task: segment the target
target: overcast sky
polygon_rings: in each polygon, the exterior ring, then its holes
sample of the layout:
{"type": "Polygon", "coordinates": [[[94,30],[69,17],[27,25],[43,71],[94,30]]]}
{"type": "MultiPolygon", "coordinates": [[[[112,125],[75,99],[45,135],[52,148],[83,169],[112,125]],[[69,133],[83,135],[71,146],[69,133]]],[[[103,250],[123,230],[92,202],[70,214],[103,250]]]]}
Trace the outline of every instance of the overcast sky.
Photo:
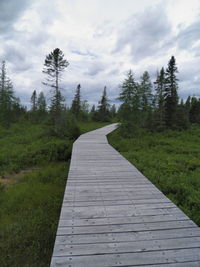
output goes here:
{"type": "Polygon", "coordinates": [[[44,78],[42,71],[45,58],[54,48],[61,48],[70,64],[63,75],[62,85],[64,89],[63,93],[69,106],[77,85],[81,84],[82,99],[87,99],[90,103],[97,103],[102,94],[103,88],[106,84],[109,98],[113,101],[119,94],[119,85],[123,80],[128,70],[132,69],[137,81],[145,70],[149,71],[153,82],[157,70],[164,66],[165,68],[172,54],[176,57],[179,74],[179,96],[184,99],[189,95],[200,97],[200,0],[83,0],[0,0],[0,60],[6,60],[8,74],[14,85],[16,95],[20,97],[23,104],[27,105],[34,88],[39,92],[43,90],[46,96],[50,97],[49,89],[42,85],[44,78]]]}

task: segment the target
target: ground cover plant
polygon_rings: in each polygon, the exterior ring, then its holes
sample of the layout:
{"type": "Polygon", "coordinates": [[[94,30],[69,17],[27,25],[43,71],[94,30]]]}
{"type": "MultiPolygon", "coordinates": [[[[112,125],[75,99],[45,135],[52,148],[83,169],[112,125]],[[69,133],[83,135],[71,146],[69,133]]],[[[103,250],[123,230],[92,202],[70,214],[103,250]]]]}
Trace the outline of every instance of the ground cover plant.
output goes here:
{"type": "Polygon", "coordinates": [[[62,200],[65,187],[68,165],[65,161],[60,163],[53,163],[48,166],[41,166],[41,169],[25,175],[18,179],[17,183],[11,186],[6,190],[1,190],[0,197],[0,215],[1,219],[0,228],[0,246],[1,254],[0,258],[1,266],[49,266],[53,247],[62,200]]]}
{"type": "Polygon", "coordinates": [[[200,126],[194,124],[190,129],[183,131],[178,131],[166,130],[168,131],[158,133],[145,130],[140,130],[140,132],[135,134],[135,136],[131,138],[125,138],[120,135],[120,131],[117,130],[109,135],[109,142],[125,157],[132,163],[153,183],[168,197],[175,203],[193,220],[200,226],[200,148],[200,144],[199,140],[200,136],[200,126]]]}
{"type": "Polygon", "coordinates": [[[26,121],[14,124],[9,128],[1,128],[0,131],[0,251],[1,249],[0,258],[1,266],[49,266],[49,264],[52,252],[63,195],[65,187],[71,150],[73,141],[68,138],[61,138],[54,136],[49,136],[45,124],[32,124],[26,121]]]}

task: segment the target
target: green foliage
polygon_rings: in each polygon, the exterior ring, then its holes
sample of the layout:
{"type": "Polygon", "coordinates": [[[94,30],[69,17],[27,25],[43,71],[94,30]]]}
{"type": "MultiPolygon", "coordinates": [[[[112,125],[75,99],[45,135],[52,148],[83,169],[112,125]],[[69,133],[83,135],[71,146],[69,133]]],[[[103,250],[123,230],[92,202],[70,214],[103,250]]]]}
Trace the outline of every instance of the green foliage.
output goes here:
{"type": "Polygon", "coordinates": [[[165,83],[165,72],[163,67],[157,74],[157,77],[155,82],[154,82],[156,94],[155,95],[155,106],[156,108],[154,116],[155,116],[154,121],[154,128],[155,126],[157,130],[163,130],[165,127],[165,112],[164,101],[165,83]]]}
{"type": "MultiPolygon", "coordinates": [[[[32,125],[28,123],[20,123],[14,124],[8,130],[0,129],[0,175],[2,175],[6,172],[18,172],[19,170],[40,164],[43,164],[47,162],[67,160],[69,159],[71,154],[72,140],[69,140],[69,138],[61,139],[57,137],[47,136],[47,130],[44,126],[38,125],[32,125]]],[[[68,130],[68,136],[75,135],[72,128],[68,130]]]]}
{"type": "Polygon", "coordinates": [[[81,108],[81,99],[80,90],[81,86],[82,85],[78,84],[74,98],[72,102],[71,110],[73,114],[74,114],[76,118],[78,118],[81,108]]]}
{"type": "Polygon", "coordinates": [[[47,75],[47,82],[42,83],[53,88],[52,96],[51,101],[50,108],[50,112],[51,118],[54,123],[55,132],[59,131],[60,123],[63,111],[64,111],[64,102],[65,100],[61,93],[60,86],[61,75],[64,70],[68,67],[69,63],[64,57],[64,55],[62,51],[58,48],[55,48],[50,54],[46,56],[44,66],[43,73],[47,75]]]}
{"type": "Polygon", "coordinates": [[[172,128],[176,128],[177,116],[178,96],[177,92],[178,86],[178,82],[177,84],[178,79],[176,78],[176,74],[178,71],[176,64],[175,58],[176,57],[172,56],[168,64],[168,68],[166,69],[165,78],[165,91],[164,95],[165,99],[164,101],[165,111],[165,122],[167,127],[172,128]]]}
{"type": "Polygon", "coordinates": [[[2,267],[7,267],[11,266],[15,267],[22,266],[27,266],[38,267],[49,266],[52,253],[57,226],[67,175],[68,165],[65,163],[55,163],[48,166],[44,166],[38,171],[26,175],[19,179],[17,184],[1,192],[0,200],[0,215],[1,219],[0,228],[0,261],[2,267]]]}
{"type": "Polygon", "coordinates": [[[14,92],[13,87],[11,80],[7,77],[5,62],[3,60],[2,65],[0,71],[0,124],[5,127],[9,127],[12,122],[16,120],[16,115],[20,114],[22,110],[21,109],[19,102],[20,102],[19,99],[14,96],[14,92]]]}
{"type": "Polygon", "coordinates": [[[78,126],[75,118],[71,113],[70,111],[66,112],[62,112],[62,114],[60,114],[60,118],[54,122],[50,117],[49,121],[47,123],[48,127],[47,130],[48,135],[57,137],[58,138],[69,138],[70,140],[74,140],[79,137],[80,133],[80,130],[78,126]]]}
{"type": "Polygon", "coordinates": [[[144,130],[134,137],[129,139],[122,137],[119,133],[119,129],[111,134],[109,138],[110,143],[119,151],[143,173],[150,180],[165,194],[174,202],[193,220],[200,226],[200,216],[199,212],[200,208],[200,159],[200,145],[199,141],[200,135],[200,126],[194,126],[189,129],[184,131],[173,131],[169,130],[161,133],[152,133],[144,130]]]}
{"type": "Polygon", "coordinates": [[[105,85],[103,92],[101,100],[99,102],[98,109],[96,113],[96,120],[102,122],[109,122],[111,120],[110,115],[109,107],[110,107],[108,98],[107,96],[106,87],[105,85]]]}
{"type": "Polygon", "coordinates": [[[189,118],[192,123],[196,123],[200,124],[200,99],[195,98],[197,97],[192,97],[191,100],[189,114],[189,118]]]}

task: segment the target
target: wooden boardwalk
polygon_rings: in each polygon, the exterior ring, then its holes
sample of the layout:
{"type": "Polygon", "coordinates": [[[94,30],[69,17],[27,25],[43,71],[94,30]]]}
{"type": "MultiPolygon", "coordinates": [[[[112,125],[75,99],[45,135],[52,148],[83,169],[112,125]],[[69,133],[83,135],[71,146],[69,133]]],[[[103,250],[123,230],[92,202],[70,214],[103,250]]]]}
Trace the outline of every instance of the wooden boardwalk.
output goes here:
{"type": "Polygon", "coordinates": [[[157,267],[200,267],[200,229],[175,205],[167,198],[145,177],[130,163],[108,144],[106,135],[115,129],[117,125],[113,124],[80,136],[74,144],[70,169],[59,222],[52,259],[51,266],[82,267],[144,266],[157,267]]]}

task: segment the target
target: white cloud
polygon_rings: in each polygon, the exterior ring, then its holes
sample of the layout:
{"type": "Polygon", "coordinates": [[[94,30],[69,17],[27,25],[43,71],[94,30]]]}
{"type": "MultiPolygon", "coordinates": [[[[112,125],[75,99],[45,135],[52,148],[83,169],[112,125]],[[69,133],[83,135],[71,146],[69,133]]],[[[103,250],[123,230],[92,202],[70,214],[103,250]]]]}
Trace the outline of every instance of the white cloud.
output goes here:
{"type": "Polygon", "coordinates": [[[1,43],[0,52],[0,59],[7,61],[8,72],[14,84],[16,93],[21,97],[24,103],[28,103],[30,96],[34,89],[43,90],[50,96],[49,89],[44,87],[41,82],[44,78],[42,71],[45,56],[58,46],[63,51],[70,64],[63,75],[62,87],[66,89],[65,93],[68,105],[72,98],[77,84],[82,84],[81,92],[83,99],[87,99],[92,103],[97,102],[102,94],[103,87],[107,85],[109,98],[115,99],[119,92],[118,86],[124,78],[125,73],[132,67],[137,79],[146,69],[153,76],[162,66],[166,66],[172,54],[177,58],[179,73],[181,97],[185,97],[189,94],[197,94],[200,76],[198,72],[200,60],[200,45],[199,30],[200,22],[199,18],[200,4],[198,0],[189,1],[181,0],[174,1],[156,0],[116,0],[45,0],[41,1],[25,0],[0,0],[0,39],[1,43]]]}

